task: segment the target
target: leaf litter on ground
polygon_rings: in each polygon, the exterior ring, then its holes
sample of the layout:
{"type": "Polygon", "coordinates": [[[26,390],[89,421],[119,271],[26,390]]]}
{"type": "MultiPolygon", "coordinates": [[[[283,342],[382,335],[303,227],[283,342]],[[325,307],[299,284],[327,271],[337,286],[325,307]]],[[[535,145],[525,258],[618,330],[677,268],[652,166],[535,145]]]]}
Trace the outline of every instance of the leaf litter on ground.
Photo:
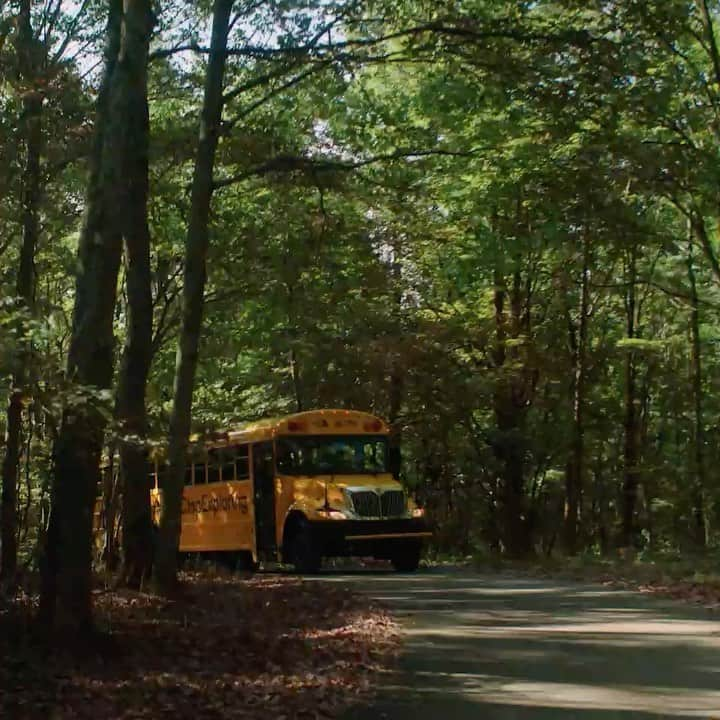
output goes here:
{"type": "Polygon", "coordinates": [[[35,598],[22,594],[0,609],[0,717],[15,720],[135,720],[161,718],[204,720],[232,718],[333,718],[352,704],[366,698],[382,674],[392,665],[399,642],[398,628],[388,613],[378,604],[339,585],[278,575],[247,577],[185,573],[182,598],[171,601],[153,595],[125,590],[97,592],[94,598],[98,628],[107,642],[106,649],[81,657],[60,648],[49,654],[28,642],[35,598]]]}
{"type": "Polygon", "coordinates": [[[630,590],[699,606],[712,613],[720,612],[720,578],[712,558],[702,560],[681,562],[605,561],[601,562],[567,558],[563,561],[546,562],[535,564],[508,564],[499,571],[527,573],[534,576],[594,582],[613,589],[630,590]]]}

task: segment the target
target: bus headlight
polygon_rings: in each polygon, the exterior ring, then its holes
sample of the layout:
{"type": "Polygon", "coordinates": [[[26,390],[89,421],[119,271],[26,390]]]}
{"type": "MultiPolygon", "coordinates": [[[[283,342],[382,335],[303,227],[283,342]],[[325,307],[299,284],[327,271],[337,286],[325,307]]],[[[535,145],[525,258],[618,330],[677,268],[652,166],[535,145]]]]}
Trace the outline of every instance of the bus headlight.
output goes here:
{"type": "Polygon", "coordinates": [[[425,512],[424,508],[414,507],[411,512],[411,516],[414,518],[421,518],[425,516],[425,512]]]}
{"type": "Polygon", "coordinates": [[[332,520],[343,520],[347,519],[347,515],[343,511],[335,509],[329,508],[331,509],[322,509],[317,512],[322,517],[332,520]]]}

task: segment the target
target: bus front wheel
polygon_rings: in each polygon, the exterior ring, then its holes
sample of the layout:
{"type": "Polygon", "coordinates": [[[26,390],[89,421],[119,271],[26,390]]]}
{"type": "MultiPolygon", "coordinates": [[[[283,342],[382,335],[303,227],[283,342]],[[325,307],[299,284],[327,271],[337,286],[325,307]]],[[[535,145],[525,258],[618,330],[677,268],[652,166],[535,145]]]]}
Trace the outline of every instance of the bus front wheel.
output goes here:
{"type": "Polygon", "coordinates": [[[400,572],[412,572],[418,570],[421,554],[421,547],[419,543],[402,545],[395,549],[392,555],[391,560],[393,567],[400,572]]]}
{"type": "Polygon", "coordinates": [[[295,569],[298,573],[309,574],[317,573],[320,570],[322,558],[319,546],[313,537],[310,528],[304,523],[298,527],[296,532],[293,537],[292,546],[292,561],[295,569]]]}

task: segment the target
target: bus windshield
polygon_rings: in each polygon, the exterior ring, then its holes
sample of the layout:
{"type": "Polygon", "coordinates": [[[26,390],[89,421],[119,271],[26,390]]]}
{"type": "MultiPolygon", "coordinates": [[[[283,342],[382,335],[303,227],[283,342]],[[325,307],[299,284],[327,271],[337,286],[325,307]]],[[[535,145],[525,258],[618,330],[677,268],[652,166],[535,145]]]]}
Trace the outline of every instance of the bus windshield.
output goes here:
{"type": "Polygon", "coordinates": [[[383,436],[355,435],[353,436],[312,436],[282,437],[278,439],[277,468],[279,473],[291,475],[346,474],[388,473],[387,438],[383,436]]]}

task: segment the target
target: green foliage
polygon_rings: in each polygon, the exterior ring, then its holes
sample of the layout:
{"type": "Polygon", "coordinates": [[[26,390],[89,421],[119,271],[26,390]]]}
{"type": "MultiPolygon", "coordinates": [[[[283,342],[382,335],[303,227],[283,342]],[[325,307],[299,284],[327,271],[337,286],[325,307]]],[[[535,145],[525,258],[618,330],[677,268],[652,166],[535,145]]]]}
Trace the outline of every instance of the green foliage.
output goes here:
{"type": "MultiPolygon", "coordinates": [[[[403,444],[403,476],[439,523],[439,549],[463,552],[504,546],[508,449],[521,463],[519,515],[535,549],[549,554],[560,546],[568,467],[577,431],[575,398],[583,280],[587,280],[586,351],[583,376],[581,547],[606,551],[618,535],[622,515],[628,372],[633,371],[640,486],[634,519],[646,547],[685,548],[691,544],[699,481],[708,539],[716,545],[720,492],[714,418],[720,413],[718,337],[718,83],[700,8],[685,1],[608,3],[566,1],[433,3],[411,0],[362,4],[314,2],[241,3],[232,35],[223,132],[219,148],[205,317],[195,402],[195,424],[199,430],[313,406],[356,407],[391,417],[403,444]],[[702,366],[700,436],[692,380],[690,248],[696,273],[702,366]]],[[[160,52],[207,42],[208,6],[171,3],[160,10],[150,73],[152,142],[150,172],[155,354],[148,398],[154,434],[165,435],[171,401],[188,200],[205,63],[203,52],[160,52]]],[[[60,381],[71,318],[74,254],[82,208],[94,77],[83,62],[67,59],[52,76],[47,104],[43,238],[36,260],[39,311],[28,327],[36,354],[37,390],[51,428],[62,406],[88,399],[60,381]]],[[[7,70],[0,78],[0,293],[0,375],[6,378],[17,355],[17,322],[12,303],[21,198],[16,130],[21,90],[7,70]]],[[[101,18],[97,7],[72,32],[89,39],[101,18]]],[[[124,332],[126,304],[121,292],[116,317],[118,341],[124,332]]],[[[11,67],[7,42],[0,51],[0,67],[11,67]]]]}

